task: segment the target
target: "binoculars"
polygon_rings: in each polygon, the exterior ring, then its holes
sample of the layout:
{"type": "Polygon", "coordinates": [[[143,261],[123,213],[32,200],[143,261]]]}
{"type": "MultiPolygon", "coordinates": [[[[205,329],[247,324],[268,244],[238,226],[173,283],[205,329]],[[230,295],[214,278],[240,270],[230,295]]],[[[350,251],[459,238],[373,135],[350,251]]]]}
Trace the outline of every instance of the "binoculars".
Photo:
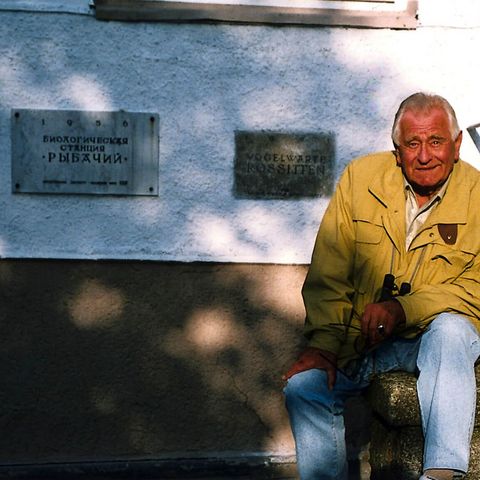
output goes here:
{"type": "Polygon", "coordinates": [[[385,274],[384,279],[381,291],[379,302],[387,301],[393,299],[398,296],[402,296],[410,293],[411,289],[411,284],[407,282],[402,283],[399,289],[395,283],[395,278],[393,274],[385,274]]]}

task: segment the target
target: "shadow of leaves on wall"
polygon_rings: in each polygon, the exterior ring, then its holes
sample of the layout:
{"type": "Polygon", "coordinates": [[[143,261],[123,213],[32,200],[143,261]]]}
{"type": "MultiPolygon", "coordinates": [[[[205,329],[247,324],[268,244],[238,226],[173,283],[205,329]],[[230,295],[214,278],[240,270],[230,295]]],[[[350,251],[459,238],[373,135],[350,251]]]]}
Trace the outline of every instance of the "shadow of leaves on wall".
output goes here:
{"type": "Polygon", "coordinates": [[[297,349],[304,315],[300,295],[305,269],[301,266],[196,264],[131,262],[1,261],[0,268],[4,314],[1,322],[0,371],[2,378],[0,426],[6,433],[0,441],[0,462],[62,461],[74,459],[145,457],[189,452],[262,451],[291,454],[292,442],[283,404],[281,375],[293,359],[297,349]]]}

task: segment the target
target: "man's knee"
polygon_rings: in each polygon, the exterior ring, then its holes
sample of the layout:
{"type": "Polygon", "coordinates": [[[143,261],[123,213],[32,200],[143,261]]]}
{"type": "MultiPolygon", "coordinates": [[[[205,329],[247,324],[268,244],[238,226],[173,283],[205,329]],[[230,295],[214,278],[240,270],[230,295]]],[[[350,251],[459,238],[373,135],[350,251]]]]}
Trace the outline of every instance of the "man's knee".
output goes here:
{"type": "Polygon", "coordinates": [[[449,342],[463,342],[470,343],[479,339],[478,332],[471,322],[464,316],[458,314],[442,313],[434,319],[427,330],[428,336],[435,337],[435,340],[445,340],[449,342]]]}
{"type": "Polygon", "coordinates": [[[466,317],[458,314],[442,313],[432,322],[427,330],[422,336],[420,349],[417,364],[421,370],[424,366],[428,359],[438,361],[442,359],[452,366],[462,363],[467,363],[473,365],[480,353],[480,338],[476,328],[466,317]]]}
{"type": "Polygon", "coordinates": [[[290,395],[304,395],[308,392],[324,387],[327,388],[327,376],[325,370],[315,369],[311,369],[296,374],[289,378],[284,390],[285,395],[289,396],[290,395]]]}
{"type": "Polygon", "coordinates": [[[293,402],[300,401],[305,401],[311,403],[331,403],[333,398],[332,393],[328,388],[327,381],[327,375],[324,370],[316,369],[311,369],[293,375],[288,381],[284,389],[287,406],[293,402]]]}

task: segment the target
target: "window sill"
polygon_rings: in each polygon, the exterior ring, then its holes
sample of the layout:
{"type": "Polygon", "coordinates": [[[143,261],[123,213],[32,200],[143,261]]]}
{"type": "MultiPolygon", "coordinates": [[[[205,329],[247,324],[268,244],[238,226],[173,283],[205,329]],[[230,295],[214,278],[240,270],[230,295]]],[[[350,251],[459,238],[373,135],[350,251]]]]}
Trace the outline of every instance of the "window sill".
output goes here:
{"type": "Polygon", "coordinates": [[[140,22],[151,21],[190,22],[227,22],[308,25],[335,26],[347,26],[371,28],[416,29],[418,21],[416,17],[418,4],[418,0],[407,0],[404,10],[387,10],[375,9],[369,10],[321,8],[300,8],[254,4],[233,5],[222,2],[217,3],[189,2],[165,0],[95,0],[96,18],[100,20],[110,20],[140,22]]]}

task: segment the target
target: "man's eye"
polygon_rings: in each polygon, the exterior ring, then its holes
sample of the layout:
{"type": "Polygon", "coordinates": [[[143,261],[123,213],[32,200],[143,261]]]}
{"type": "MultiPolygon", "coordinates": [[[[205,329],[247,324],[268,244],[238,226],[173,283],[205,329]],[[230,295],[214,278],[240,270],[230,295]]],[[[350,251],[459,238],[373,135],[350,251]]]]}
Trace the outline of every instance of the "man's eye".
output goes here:
{"type": "Polygon", "coordinates": [[[408,145],[411,148],[417,148],[419,144],[418,142],[409,142],[408,145]]]}

